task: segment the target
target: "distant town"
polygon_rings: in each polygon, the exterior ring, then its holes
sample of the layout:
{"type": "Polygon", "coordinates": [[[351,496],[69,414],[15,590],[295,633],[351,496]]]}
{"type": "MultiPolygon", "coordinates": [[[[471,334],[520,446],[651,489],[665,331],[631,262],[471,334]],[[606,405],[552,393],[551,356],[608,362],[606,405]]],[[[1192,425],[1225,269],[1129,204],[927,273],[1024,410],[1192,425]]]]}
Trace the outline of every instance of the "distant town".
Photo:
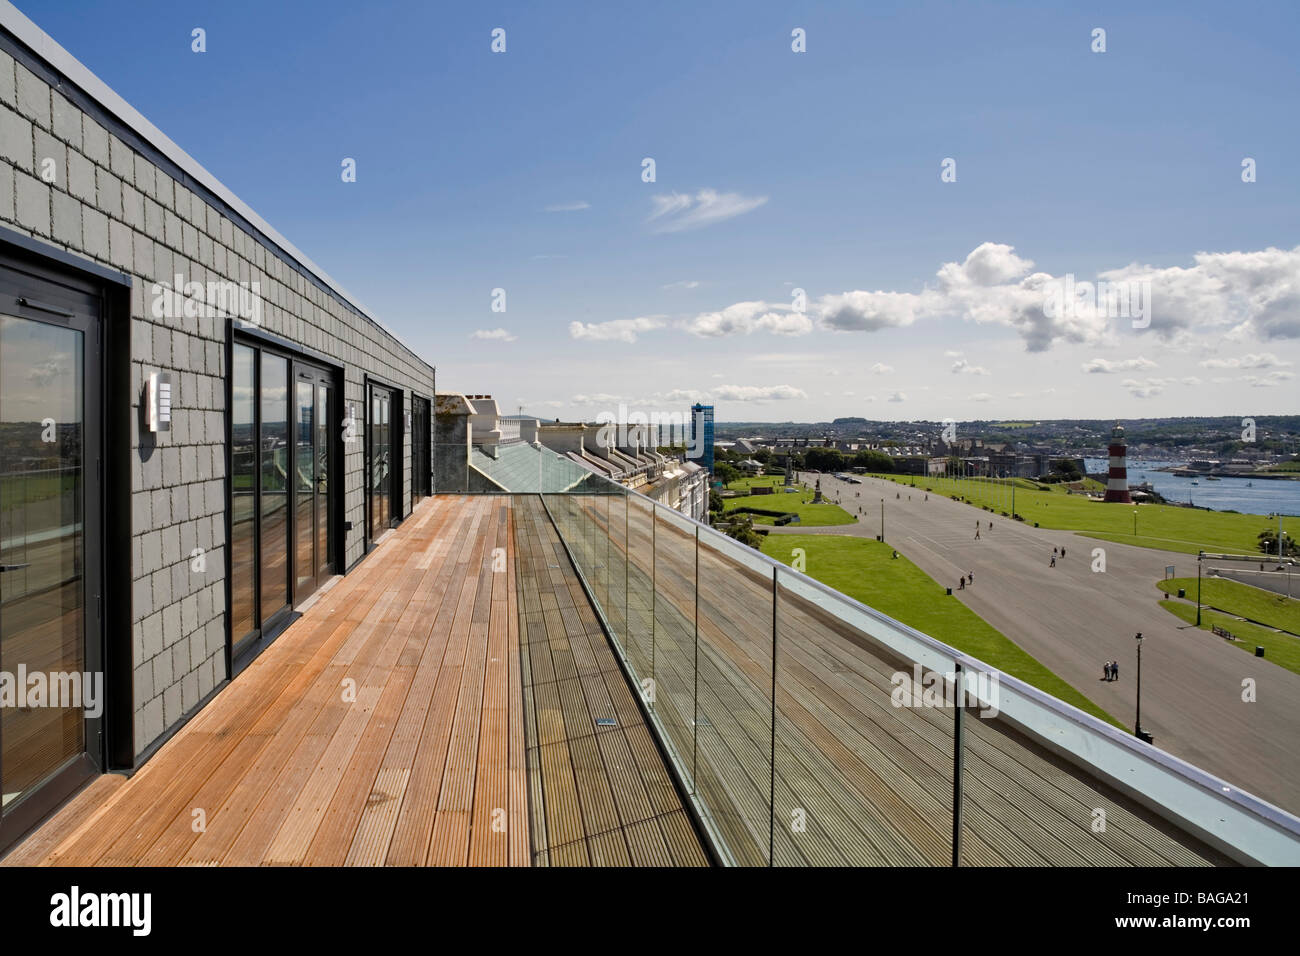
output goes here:
{"type": "MultiPolygon", "coordinates": [[[[1084,460],[1106,458],[1109,438],[1116,423],[1113,419],[1077,420],[936,422],[932,421],[899,422],[873,421],[863,418],[837,418],[827,423],[716,422],[715,441],[717,458],[753,470],[746,462],[764,463],[789,457],[792,467],[825,471],[847,468],[908,474],[952,473],[955,458],[968,473],[1000,477],[1039,478],[1057,472],[1086,474],[1084,460]]],[[[1300,416],[1125,419],[1129,459],[1167,463],[1160,467],[1175,474],[1273,479],[1300,479],[1300,416]]]]}

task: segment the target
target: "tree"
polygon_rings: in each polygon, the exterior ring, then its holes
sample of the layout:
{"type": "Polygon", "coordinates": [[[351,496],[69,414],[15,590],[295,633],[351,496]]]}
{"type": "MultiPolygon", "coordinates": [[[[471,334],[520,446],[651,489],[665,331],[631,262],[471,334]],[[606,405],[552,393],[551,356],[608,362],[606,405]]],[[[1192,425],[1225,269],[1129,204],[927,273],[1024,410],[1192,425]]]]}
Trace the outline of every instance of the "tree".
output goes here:
{"type": "Polygon", "coordinates": [[[1053,472],[1061,475],[1063,481],[1076,481],[1081,480],[1083,476],[1078,467],[1076,462],[1071,459],[1058,459],[1051,462],[1053,472]]]}
{"type": "Polygon", "coordinates": [[[843,454],[836,449],[822,448],[810,448],[804,457],[808,469],[824,472],[833,472],[842,471],[845,466],[845,459],[843,454]]]}
{"type": "Polygon", "coordinates": [[[761,547],[763,537],[754,530],[752,517],[748,514],[732,515],[730,525],[725,532],[739,542],[757,550],[761,547]]]}
{"type": "Polygon", "coordinates": [[[715,462],[714,471],[714,477],[723,483],[725,488],[742,477],[741,473],[738,468],[726,462],[715,462]]]}
{"type": "MultiPolygon", "coordinates": [[[[1258,534],[1258,548],[1264,555],[1278,556],[1278,542],[1276,529],[1266,529],[1258,534]]],[[[1283,531],[1282,536],[1283,545],[1282,556],[1293,556],[1300,554],[1300,550],[1289,532],[1283,531]]]]}
{"type": "Polygon", "coordinates": [[[894,471],[894,461],[887,455],[881,452],[872,450],[864,450],[856,453],[851,461],[854,467],[860,467],[874,473],[886,473],[894,471]]]}
{"type": "Polygon", "coordinates": [[[766,448],[761,448],[753,453],[753,459],[765,465],[769,463],[773,457],[771,451],[766,448]]]}
{"type": "Polygon", "coordinates": [[[724,507],[722,498],[720,494],[716,489],[709,488],[709,501],[708,510],[711,512],[722,512],[724,507]]]}

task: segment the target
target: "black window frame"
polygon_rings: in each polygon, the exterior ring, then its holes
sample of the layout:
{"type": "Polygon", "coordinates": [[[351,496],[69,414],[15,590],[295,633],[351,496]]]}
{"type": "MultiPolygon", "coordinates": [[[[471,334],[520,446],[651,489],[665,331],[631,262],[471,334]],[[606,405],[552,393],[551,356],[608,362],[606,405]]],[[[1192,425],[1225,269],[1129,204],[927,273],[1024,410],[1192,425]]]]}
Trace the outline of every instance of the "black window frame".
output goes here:
{"type": "Polygon", "coordinates": [[[133,389],[130,319],[131,277],[5,227],[0,227],[0,272],[11,286],[33,289],[30,305],[4,305],[16,315],[58,315],[62,289],[71,300],[92,301],[97,312],[83,343],[83,463],[85,484],[83,526],[91,530],[85,537],[85,670],[103,673],[103,708],[99,719],[86,721],[85,749],[0,818],[0,854],[30,832],[95,774],[134,765],[134,651],[132,637],[132,469],[137,439],[143,444],[146,432],[133,430],[132,417],[140,412],[133,389]],[[132,448],[132,454],[105,455],[107,448],[132,448]],[[40,306],[54,306],[52,313],[40,306]]]}
{"type": "Polygon", "coordinates": [[[287,604],[263,620],[261,586],[261,481],[260,458],[255,468],[254,529],[255,552],[253,594],[255,608],[253,628],[245,635],[234,636],[233,579],[234,548],[233,533],[233,349],[236,344],[254,349],[254,435],[261,436],[261,351],[288,361],[289,436],[291,440],[298,420],[293,393],[299,367],[307,367],[328,381],[333,397],[329,414],[330,455],[328,478],[332,492],[327,516],[329,559],[336,573],[342,573],[345,559],[343,471],[345,451],[342,434],[344,367],[331,357],[237,320],[228,323],[225,353],[225,438],[226,644],[227,675],[231,678],[243,670],[299,616],[295,608],[302,598],[296,594],[297,518],[292,489],[287,500],[286,563],[287,604]]]}

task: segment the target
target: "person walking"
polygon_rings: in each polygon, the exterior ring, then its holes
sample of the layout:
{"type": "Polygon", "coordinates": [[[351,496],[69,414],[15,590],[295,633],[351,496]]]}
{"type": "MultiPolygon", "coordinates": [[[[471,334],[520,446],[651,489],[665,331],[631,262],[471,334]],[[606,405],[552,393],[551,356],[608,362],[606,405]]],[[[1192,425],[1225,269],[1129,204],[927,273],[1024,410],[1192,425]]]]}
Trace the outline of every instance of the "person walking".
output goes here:
{"type": "Polygon", "coordinates": [[[1111,677],[1111,670],[1112,662],[1108,660],[1104,663],[1103,672],[1103,680],[1110,681],[1111,677]]]}
{"type": "Polygon", "coordinates": [[[1111,667],[1111,676],[1112,681],[1118,681],[1118,661],[1113,661],[1111,667]]]}
{"type": "Polygon", "coordinates": [[[970,582],[971,585],[973,585],[973,571],[968,572],[968,578],[970,582]]]}
{"type": "Polygon", "coordinates": [[[1050,562],[1049,567],[1054,568],[1056,565],[1056,557],[1055,552],[1051,558],[1050,562]]]}
{"type": "Polygon", "coordinates": [[[975,540],[980,540],[980,531],[978,527],[976,529],[975,540]]]}
{"type": "Polygon", "coordinates": [[[1063,558],[1065,555],[1065,550],[1064,546],[1061,547],[1060,556],[1063,558]]]}

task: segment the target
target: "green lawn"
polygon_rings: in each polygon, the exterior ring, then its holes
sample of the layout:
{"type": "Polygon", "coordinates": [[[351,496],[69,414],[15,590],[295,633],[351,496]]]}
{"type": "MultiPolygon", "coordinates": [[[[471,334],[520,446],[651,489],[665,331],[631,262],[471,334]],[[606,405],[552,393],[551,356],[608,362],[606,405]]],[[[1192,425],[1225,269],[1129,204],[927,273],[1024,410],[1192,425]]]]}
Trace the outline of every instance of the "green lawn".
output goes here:
{"type": "MultiPolygon", "coordinates": [[[[1239,639],[1229,643],[1253,655],[1257,644],[1265,648],[1265,659],[1300,674],[1300,639],[1235,619],[1227,615],[1203,608],[1201,629],[1209,631],[1214,624],[1227,630],[1239,639]]],[[[1190,625],[1196,620],[1196,604],[1178,600],[1161,600],[1160,605],[1190,625]]]]}
{"type": "MultiPolygon", "coordinates": [[[[814,492],[805,488],[797,488],[790,492],[776,492],[772,494],[741,496],[724,500],[724,513],[743,507],[750,507],[798,514],[800,518],[799,525],[805,527],[816,527],[848,524],[854,521],[854,517],[837,505],[827,502],[818,504],[804,503],[811,502],[814,492]]],[[[768,516],[752,515],[755,525],[773,525],[776,519],[768,516]]]]}
{"type": "Polygon", "coordinates": [[[775,559],[791,565],[793,548],[804,548],[806,559],[806,573],[841,592],[935,638],[1120,728],[1120,723],[961,603],[956,597],[946,596],[942,587],[903,556],[892,558],[892,546],[871,539],[836,535],[769,535],[763,540],[762,551],[775,559]]]}
{"type": "Polygon", "coordinates": [[[767,487],[780,488],[784,486],[784,476],[757,476],[743,478],[733,482],[726,486],[727,490],[744,491],[757,487],[767,487]]]}
{"type": "MultiPolygon", "coordinates": [[[[1201,604],[1287,631],[1300,636],[1300,601],[1234,581],[1215,577],[1203,577],[1201,587],[1201,604]]],[[[1197,581],[1195,577],[1181,577],[1158,582],[1158,586],[1167,593],[1176,593],[1180,587],[1185,589],[1189,599],[1195,602],[1197,581]]]]}
{"type": "MultiPolygon", "coordinates": [[[[1256,554],[1258,533],[1276,525],[1265,516],[1209,511],[1155,504],[1132,505],[1108,504],[1069,494],[1060,486],[1049,486],[1051,490],[1040,490],[1035,482],[1017,478],[1014,498],[1015,510],[1029,523],[1038,522],[1040,527],[1081,532],[1087,536],[1127,544],[1193,554],[1199,551],[1256,554]],[[1135,509],[1137,534],[1134,534],[1135,509]]],[[[1011,511],[1011,480],[960,479],[916,476],[917,487],[932,487],[935,493],[963,495],[978,507],[990,505],[997,511],[1011,511]]],[[[911,486],[913,478],[887,474],[877,476],[911,486]]]]}

